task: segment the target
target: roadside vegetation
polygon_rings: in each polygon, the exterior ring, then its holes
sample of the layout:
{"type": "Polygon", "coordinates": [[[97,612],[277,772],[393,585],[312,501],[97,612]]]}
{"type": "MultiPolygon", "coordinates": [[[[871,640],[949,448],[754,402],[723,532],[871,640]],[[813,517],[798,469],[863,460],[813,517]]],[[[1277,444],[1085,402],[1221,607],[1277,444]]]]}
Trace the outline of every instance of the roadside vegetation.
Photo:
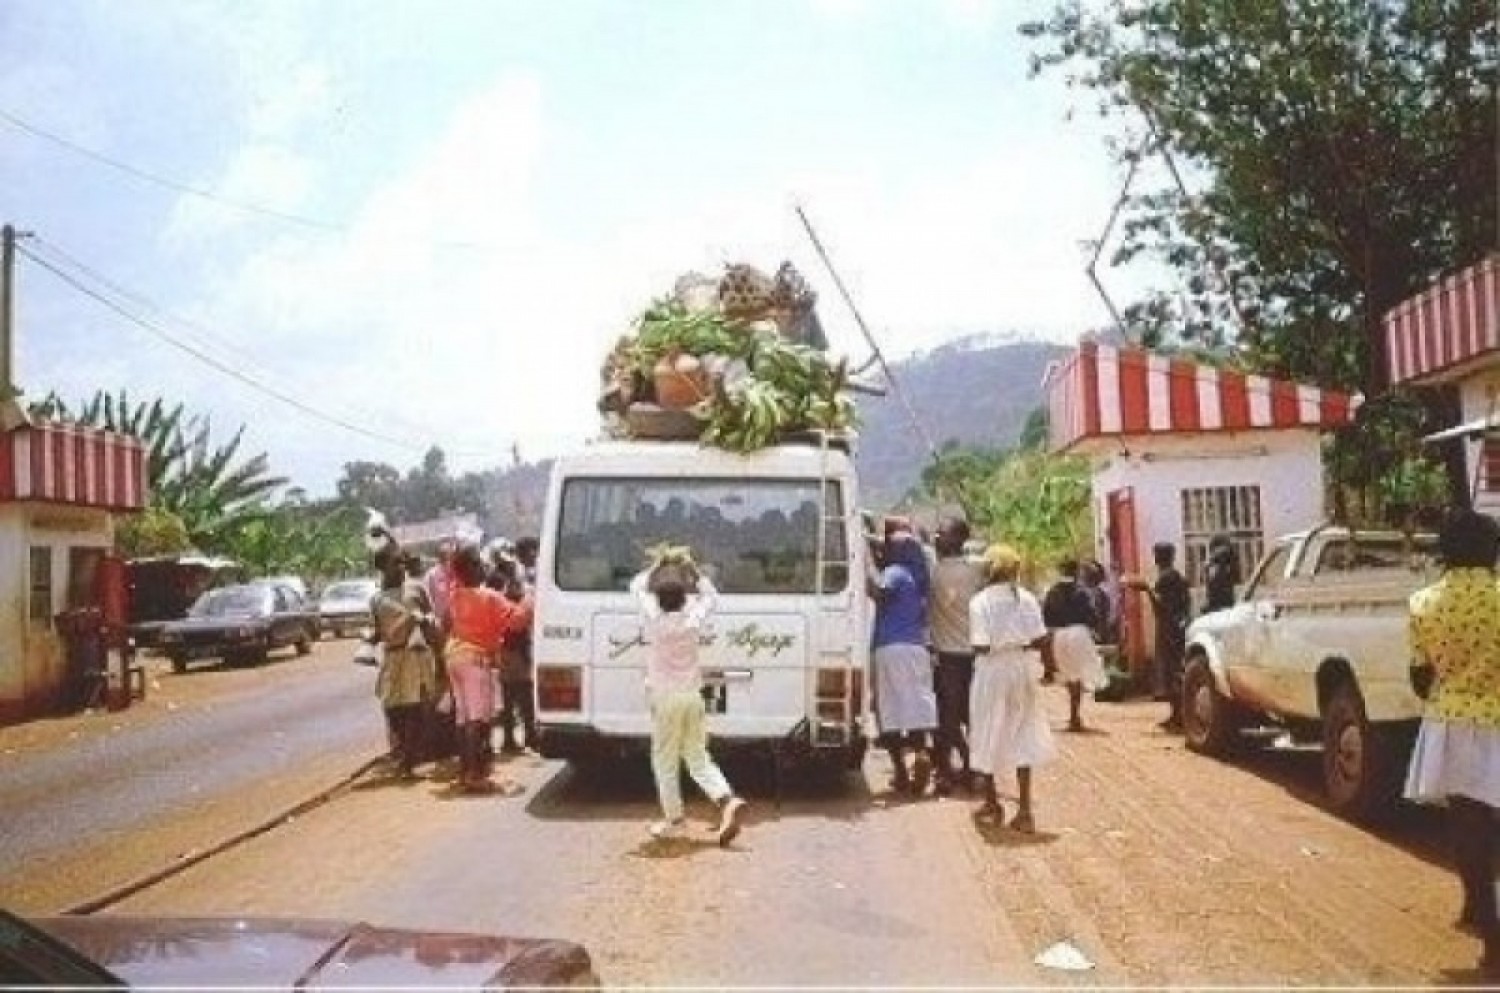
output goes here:
{"type": "Polygon", "coordinates": [[[1033,74],[1062,74],[1081,97],[1080,108],[1110,120],[1121,174],[1145,166],[1122,198],[1118,239],[1103,248],[1114,264],[1147,258],[1176,276],[1119,315],[1126,335],[1150,348],[1183,350],[1225,366],[1362,393],[1366,400],[1354,424],[1331,441],[1328,457],[1334,512],[1348,520],[1403,524],[1445,504],[1464,486],[1460,456],[1447,463],[1417,443],[1421,435],[1458,420],[1451,390],[1391,391],[1380,322],[1390,308],[1497,247],[1496,84],[1500,55],[1494,7],[1488,0],[1334,0],[1317,3],[1260,4],[1229,0],[1158,0],[1108,5],[1062,0],[1050,15],[1021,29],[1035,41],[1033,74]]]}
{"type": "Polygon", "coordinates": [[[128,557],[193,553],[231,557],[259,575],[291,574],[315,581],[366,573],[368,559],[361,540],[367,506],[381,508],[394,523],[421,521],[448,514],[484,511],[491,474],[452,475],[441,448],[430,448],[420,463],[404,472],[388,464],[356,461],[346,464],[332,499],[314,499],[271,470],[267,455],[245,451],[243,425],[224,438],[209,420],[162,398],[142,400],[101,391],[76,406],[53,394],[29,406],[33,417],[104,429],[136,437],[146,448],[150,503],[142,513],[120,517],[116,541],[128,557]]]}

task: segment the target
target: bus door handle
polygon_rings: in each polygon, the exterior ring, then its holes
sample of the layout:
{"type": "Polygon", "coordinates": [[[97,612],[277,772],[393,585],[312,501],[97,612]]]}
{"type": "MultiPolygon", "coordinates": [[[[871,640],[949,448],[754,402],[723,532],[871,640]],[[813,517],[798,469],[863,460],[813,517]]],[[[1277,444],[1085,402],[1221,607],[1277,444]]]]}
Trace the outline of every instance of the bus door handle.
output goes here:
{"type": "Polygon", "coordinates": [[[743,682],[750,681],[753,677],[753,671],[748,669],[725,669],[719,675],[723,682],[743,682]]]}

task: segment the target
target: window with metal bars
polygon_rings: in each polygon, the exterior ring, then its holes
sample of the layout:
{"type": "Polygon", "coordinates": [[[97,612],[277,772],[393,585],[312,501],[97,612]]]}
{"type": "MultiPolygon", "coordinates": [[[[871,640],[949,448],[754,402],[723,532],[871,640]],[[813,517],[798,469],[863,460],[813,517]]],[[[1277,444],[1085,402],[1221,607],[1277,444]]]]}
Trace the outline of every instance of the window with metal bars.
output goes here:
{"type": "Polygon", "coordinates": [[[1241,582],[1247,578],[1264,551],[1260,487],[1253,484],[1243,486],[1194,488],[1180,491],[1184,551],[1181,568],[1191,583],[1201,583],[1210,543],[1216,535],[1225,535],[1235,550],[1241,582]]]}
{"type": "Polygon", "coordinates": [[[1481,454],[1482,463],[1481,470],[1481,485],[1484,492],[1491,493],[1500,492],[1500,439],[1486,438],[1483,443],[1481,454]]]}
{"type": "Polygon", "coordinates": [[[32,622],[51,623],[53,608],[53,572],[52,549],[47,546],[31,546],[29,550],[29,605],[28,616],[32,622]]]}

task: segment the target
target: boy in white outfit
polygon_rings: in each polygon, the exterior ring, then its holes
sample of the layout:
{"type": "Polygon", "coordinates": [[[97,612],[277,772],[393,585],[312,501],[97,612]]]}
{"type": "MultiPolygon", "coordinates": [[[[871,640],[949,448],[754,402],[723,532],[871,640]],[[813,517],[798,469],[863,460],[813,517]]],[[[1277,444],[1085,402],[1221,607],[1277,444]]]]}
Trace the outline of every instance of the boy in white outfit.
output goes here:
{"type": "Polygon", "coordinates": [[[690,595],[683,580],[667,574],[652,582],[653,569],[636,576],[629,587],[640,605],[648,648],[647,691],[653,717],[652,766],[664,819],[650,826],[651,836],[662,839],[682,836],[685,827],[679,768],[685,763],[692,778],[721,811],[716,840],[725,847],[739,834],[745,801],[736,796],[708,752],[699,653],[700,634],[716,602],[717,593],[710,580],[693,570],[686,571],[696,590],[690,595]]]}

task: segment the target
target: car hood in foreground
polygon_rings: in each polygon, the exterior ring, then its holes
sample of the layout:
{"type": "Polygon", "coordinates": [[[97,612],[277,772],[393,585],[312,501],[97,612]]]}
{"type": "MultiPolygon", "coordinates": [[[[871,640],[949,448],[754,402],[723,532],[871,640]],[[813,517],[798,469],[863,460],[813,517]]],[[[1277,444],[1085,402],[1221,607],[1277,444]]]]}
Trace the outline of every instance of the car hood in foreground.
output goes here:
{"type": "Polygon", "coordinates": [[[360,923],[297,919],[121,917],[107,916],[34,918],[32,923],[85,954],[132,985],[189,989],[230,986],[313,989],[332,987],[438,987],[468,989],[597,983],[587,951],[575,942],[382,928],[360,923]]]}

